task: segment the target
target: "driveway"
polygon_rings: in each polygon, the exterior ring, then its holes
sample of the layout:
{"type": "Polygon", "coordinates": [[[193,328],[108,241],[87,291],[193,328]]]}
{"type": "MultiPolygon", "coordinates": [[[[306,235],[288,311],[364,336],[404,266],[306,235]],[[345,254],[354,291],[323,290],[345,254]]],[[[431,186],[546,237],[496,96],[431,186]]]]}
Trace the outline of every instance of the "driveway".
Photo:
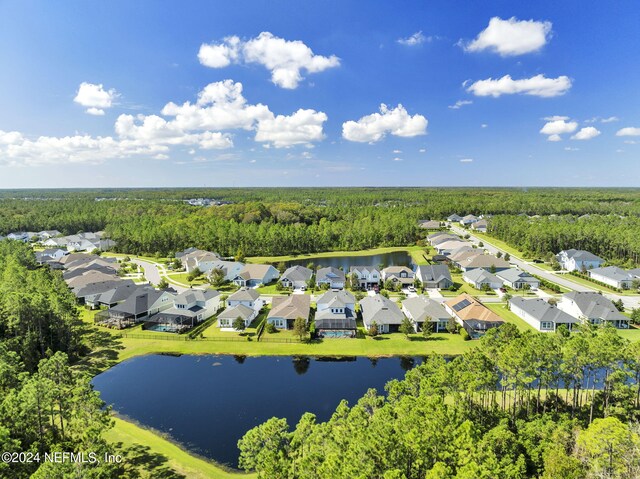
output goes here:
{"type": "MultiPolygon", "coordinates": [[[[160,283],[161,279],[166,273],[166,268],[162,265],[158,263],[153,263],[145,260],[141,260],[136,258],[132,258],[132,262],[138,265],[144,269],[144,275],[147,280],[154,286],[160,283]]],[[[176,284],[170,281],[167,276],[167,280],[172,287],[180,293],[186,291],[188,288],[176,284]]]]}

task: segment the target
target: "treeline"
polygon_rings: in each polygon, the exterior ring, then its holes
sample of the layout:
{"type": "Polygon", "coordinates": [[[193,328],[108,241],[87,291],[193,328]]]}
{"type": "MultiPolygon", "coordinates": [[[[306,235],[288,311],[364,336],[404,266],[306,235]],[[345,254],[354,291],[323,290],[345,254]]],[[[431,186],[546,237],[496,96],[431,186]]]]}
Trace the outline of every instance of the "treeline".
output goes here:
{"type": "Polygon", "coordinates": [[[640,217],[635,216],[601,215],[591,215],[584,217],[569,215],[550,217],[531,218],[511,215],[501,215],[490,219],[488,233],[512,245],[526,253],[545,257],[566,249],[584,249],[613,262],[622,264],[627,262],[629,266],[640,263],[640,217]]]}
{"type": "Polygon", "coordinates": [[[569,338],[561,334],[521,333],[510,324],[488,332],[477,348],[448,362],[443,357],[434,356],[407,373],[404,380],[393,380],[386,385],[386,397],[371,389],[352,407],[343,401],[327,422],[319,423],[313,414],[305,413],[292,431],[284,419],[273,418],[249,431],[239,442],[241,468],[257,471],[259,478],[475,479],[480,478],[522,479],[527,478],[557,479],[610,478],[630,479],[640,477],[640,429],[637,424],[639,409],[640,343],[627,343],[610,328],[588,329],[569,338]]]}

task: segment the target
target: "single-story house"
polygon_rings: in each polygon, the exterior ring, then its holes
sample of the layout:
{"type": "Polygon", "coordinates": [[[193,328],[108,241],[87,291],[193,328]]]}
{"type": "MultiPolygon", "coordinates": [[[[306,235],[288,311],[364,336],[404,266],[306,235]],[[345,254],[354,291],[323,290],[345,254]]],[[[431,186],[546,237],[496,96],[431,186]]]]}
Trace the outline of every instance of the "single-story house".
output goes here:
{"type": "Polygon", "coordinates": [[[486,233],[487,229],[487,220],[483,219],[481,219],[471,224],[471,229],[478,232],[485,233],[486,233]]]}
{"type": "Polygon", "coordinates": [[[233,261],[220,260],[216,260],[206,265],[212,267],[208,272],[209,276],[216,270],[220,270],[224,275],[225,281],[232,281],[240,272],[245,267],[244,263],[233,261]]]}
{"type": "Polygon", "coordinates": [[[196,289],[189,289],[173,297],[173,304],[170,308],[163,309],[149,317],[148,321],[154,323],[164,325],[167,329],[175,331],[186,328],[190,328],[214,315],[219,309],[221,305],[219,292],[211,289],[204,290],[196,289]]]}
{"type": "Polygon", "coordinates": [[[262,284],[265,285],[277,280],[279,276],[278,270],[273,265],[257,264],[246,264],[233,280],[233,282],[239,286],[246,287],[255,287],[262,284]]]}
{"type": "Polygon", "coordinates": [[[439,221],[433,220],[420,220],[418,224],[419,227],[423,229],[432,230],[436,230],[441,228],[441,225],[439,221]]]}
{"type": "Polygon", "coordinates": [[[364,326],[368,331],[375,321],[379,333],[397,332],[405,316],[395,302],[377,293],[375,296],[368,296],[359,301],[364,326]]]}
{"type": "Polygon", "coordinates": [[[470,225],[478,221],[480,219],[474,215],[470,214],[465,216],[460,220],[460,224],[464,226],[470,225]]]}
{"type": "Polygon", "coordinates": [[[52,262],[58,262],[63,257],[69,253],[66,250],[58,248],[50,248],[44,250],[40,252],[35,252],[36,262],[42,264],[52,262]]]}
{"type": "Polygon", "coordinates": [[[345,280],[346,280],[344,272],[341,269],[333,267],[325,267],[317,270],[316,275],[316,284],[321,285],[328,284],[330,289],[343,289],[345,285],[345,280]]]}
{"type": "Polygon", "coordinates": [[[191,272],[197,269],[206,275],[211,272],[216,264],[220,261],[220,256],[215,253],[199,249],[195,249],[191,251],[187,250],[184,251],[189,251],[188,253],[182,252],[175,254],[176,258],[180,260],[183,266],[187,272],[191,272]]]}
{"type": "Polygon", "coordinates": [[[448,257],[449,261],[457,265],[459,263],[469,258],[472,258],[484,254],[483,250],[476,248],[468,247],[470,248],[461,248],[452,253],[448,257]]]}
{"type": "Polygon", "coordinates": [[[44,230],[39,232],[38,231],[37,235],[40,241],[45,241],[50,238],[60,236],[61,232],[57,230],[44,230]]]}
{"type": "Polygon", "coordinates": [[[504,284],[514,289],[522,289],[526,283],[528,284],[531,290],[537,290],[540,285],[540,281],[529,273],[515,268],[512,268],[500,271],[496,273],[496,276],[502,280],[504,284]]]}
{"type": "Polygon", "coordinates": [[[435,247],[445,242],[452,241],[464,241],[458,236],[451,233],[440,232],[428,236],[427,238],[430,244],[435,247]]]}
{"type": "Polygon", "coordinates": [[[119,279],[117,275],[113,272],[105,272],[94,270],[88,270],[79,275],[65,280],[68,286],[73,289],[81,288],[90,284],[95,283],[112,280],[115,279],[119,279]]]}
{"type": "Polygon", "coordinates": [[[310,312],[310,295],[304,294],[293,294],[289,296],[274,296],[272,299],[272,305],[266,321],[272,324],[277,328],[282,329],[288,329],[292,328],[295,321],[299,316],[308,321],[310,312]]]}
{"type": "Polygon", "coordinates": [[[241,288],[227,298],[226,304],[229,309],[238,305],[243,305],[252,309],[258,311],[263,307],[264,301],[260,298],[260,294],[255,289],[241,288]]]}
{"type": "Polygon", "coordinates": [[[391,281],[395,284],[400,283],[404,287],[408,286],[413,285],[415,278],[415,273],[409,268],[405,266],[390,266],[382,270],[382,278],[383,282],[391,281]]]}
{"type": "Polygon", "coordinates": [[[447,301],[444,304],[446,311],[453,316],[460,325],[465,328],[470,337],[474,339],[478,338],[486,333],[486,331],[492,328],[501,326],[505,322],[498,315],[489,309],[480,302],[468,294],[463,294],[455,298],[447,301]]]}
{"type": "Polygon", "coordinates": [[[257,317],[259,310],[254,309],[244,305],[245,304],[239,304],[235,306],[227,308],[218,315],[218,324],[220,328],[227,329],[233,329],[233,323],[239,316],[244,321],[245,327],[249,326],[253,320],[257,317]]]}
{"type": "Polygon", "coordinates": [[[442,332],[447,331],[447,326],[448,322],[451,317],[441,304],[424,296],[415,296],[417,297],[408,298],[402,301],[402,312],[411,320],[416,332],[421,331],[425,321],[430,321],[432,332],[442,332]]]}
{"type": "Polygon", "coordinates": [[[607,323],[619,329],[628,329],[630,318],[620,313],[610,300],[602,295],[594,292],[579,292],[573,291],[563,295],[558,304],[558,308],[583,322],[589,322],[593,324],[602,324],[607,323]]]}
{"type": "Polygon", "coordinates": [[[450,271],[447,265],[440,264],[436,265],[419,265],[416,269],[416,278],[420,280],[424,288],[430,288],[445,289],[451,287],[453,284],[450,271]]]}
{"type": "Polygon", "coordinates": [[[609,266],[607,267],[600,267],[587,270],[590,278],[620,289],[630,289],[635,278],[631,273],[626,271],[623,269],[616,266],[609,266]]]}
{"type": "Polygon", "coordinates": [[[604,260],[596,255],[584,250],[569,249],[561,251],[556,256],[557,260],[562,268],[563,269],[569,271],[578,271],[587,270],[600,267],[604,262],[604,260]]]}
{"type": "Polygon", "coordinates": [[[503,281],[496,275],[482,268],[469,270],[464,272],[463,277],[464,281],[472,285],[477,289],[481,290],[486,287],[487,284],[490,289],[496,289],[503,286],[503,281]]]}
{"type": "Polygon", "coordinates": [[[448,255],[452,252],[464,247],[468,247],[471,245],[467,242],[457,238],[439,243],[433,246],[439,254],[448,255]]]}
{"type": "Polygon", "coordinates": [[[456,214],[451,214],[447,219],[447,221],[452,223],[456,223],[460,222],[463,218],[460,216],[456,214]]]}
{"type": "Polygon", "coordinates": [[[377,267],[371,266],[350,266],[350,275],[354,275],[360,288],[363,289],[368,290],[378,286],[380,282],[381,278],[381,274],[377,267]]]}
{"type": "Polygon", "coordinates": [[[343,290],[338,291],[328,291],[321,296],[317,301],[317,311],[315,315],[315,330],[319,337],[331,338],[342,337],[355,337],[356,331],[355,298],[350,292],[343,290]]]}
{"type": "Polygon", "coordinates": [[[96,283],[92,283],[72,290],[73,293],[79,301],[79,302],[84,303],[92,307],[97,307],[99,304],[99,299],[100,295],[115,288],[125,283],[136,284],[131,280],[124,280],[120,278],[113,279],[96,283]]]}
{"type": "Polygon", "coordinates": [[[494,269],[496,272],[508,269],[512,266],[502,258],[498,258],[495,256],[488,254],[480,254],[482,255],[472,256],[460,261],[456,261],[457,266],[465,272],[474,269],[482,268],[489,270],[494,269]]]}
{"type": "Polygon", "coordinates": [[[300,265],[294,265],[285,270],[280,279],[280,281],[285,288],[300,289],[306,289],[308,281],[313,277],[313,270],[300,265]]]}
{"type": "Polygon", "coordinates": [[[557,307],[540,298],[525,299],[516,295],[509,300],[509,306],[511,311],[538,331],[547,332],[551,332],[556,331],[557,327],[563,324],[571,331],[573,324],[580,322],[576,318],[566,313],[557,307]]]}

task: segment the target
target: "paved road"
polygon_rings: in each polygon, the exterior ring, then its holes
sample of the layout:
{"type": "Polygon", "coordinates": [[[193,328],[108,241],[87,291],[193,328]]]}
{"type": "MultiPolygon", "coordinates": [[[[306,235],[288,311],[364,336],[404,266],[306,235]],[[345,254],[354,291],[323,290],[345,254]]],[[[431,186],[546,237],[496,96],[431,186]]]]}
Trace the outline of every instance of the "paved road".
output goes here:
{"type": "MultiPolygon", "coordinates": [[[[510,255],[510,263],[519,267],[520,269],[560,285],[571,290],[581,292],[592,292],[599,290],[577,283],[565,278],[563,274],[544,270],[536,266],[535,263],[525,261],[521,258],[510,255]]],[[[487,242],[487,238],[480,238],[474,235],[469,231],[453,224],[451,228],[454,233],[465,236],[463,235],[469,234],[472,242],[476,244],[482,241],[486,250],[494,254],[499,251],[505,254],[506,252],[487,242]]],[[[622,299],[626,308],[636,308],[640,306],[640,296],[623,296],[611,293],[603,294],[610,299],[615,300],[622,299]]]]}
{"type": "MultiPolygon", "coordinates": [[[[154,286],[158,284],[166,273],[166,268],[162,265],[143,260],[132,258],[132,262],[138,265],[144,269],[144,275],[147,280],[154,286]]],[[[169,281],[170,286],[177,290],[180,293],[187,290],[188,288],[178,285],[169,281]]]]}

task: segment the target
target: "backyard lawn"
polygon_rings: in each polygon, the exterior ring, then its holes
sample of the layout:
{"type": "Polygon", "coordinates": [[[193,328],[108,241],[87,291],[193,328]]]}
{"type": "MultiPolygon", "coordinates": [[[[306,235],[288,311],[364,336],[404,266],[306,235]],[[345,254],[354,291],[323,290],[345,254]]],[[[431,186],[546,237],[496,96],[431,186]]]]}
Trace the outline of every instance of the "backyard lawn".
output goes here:
{"type": "Polygon", "coordinates": [[[512,312],[508,310],[505,304],[497,303],[485,303],[485,306],[495,313],[499,315],[502,319],[509,323],[516,325],[520,331],[536,331],[531,326],[512,312]]]}

